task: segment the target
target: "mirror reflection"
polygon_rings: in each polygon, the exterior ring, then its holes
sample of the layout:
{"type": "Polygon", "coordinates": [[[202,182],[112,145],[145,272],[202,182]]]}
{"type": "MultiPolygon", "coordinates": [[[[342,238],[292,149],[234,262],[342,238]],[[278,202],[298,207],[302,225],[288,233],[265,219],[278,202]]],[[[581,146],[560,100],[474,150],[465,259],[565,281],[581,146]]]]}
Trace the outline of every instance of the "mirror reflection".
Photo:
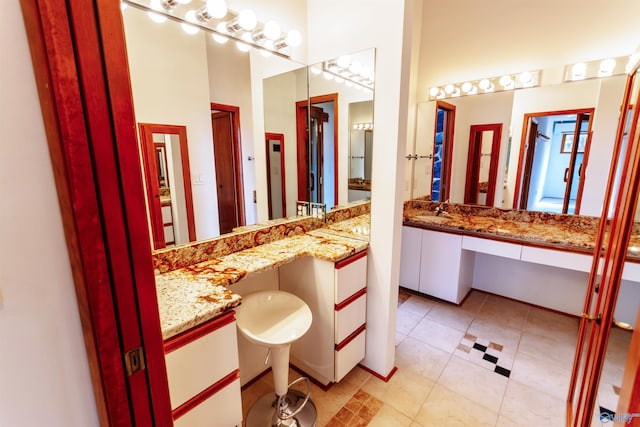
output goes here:
{"type": "MultiPolygon", "coordinates": [[[[340,57],[352,59],[345,69],[340,69],[335,58],[319,64],[322,73],[312,84],[307,66],[274,54],[268,58],[256,51],[240,52],[233,43],[220,44],[203,32],[187,35],[178,22],[169,20],[161,24],[151,21],[145,11],[129,7],[123,15],[136,119],[140,122],[168,124],[183,127],[189,140],[188,159],[192,211],[189,232],[182,232],[176,222],[156,211],[151,199],[159,193],[147,182],[149,220],[154,236],[154,248],[210,238],[239,229],[243,226],[296,214],[296,200],[324,202],[327,209],[349,201],[348,190],[351,112],[350,103],[371,102],[368,116],[357,121],[372,123],[374,49],[340,57]],[[332,81],[327,80],[327,73],[335,76],[332,81]],[[300,129],[312,129],[309,135],[300,129]]],[[[186,202],[172,198],[172,209],[178,212],[187,211],[186,202]]],[[[373,142],[369,131],[368,142],[373,142]]]]}
{"type": "Polygon", "coordinates": [[[467,182],[465,188],[465,194],[464,203],[488,206],[493,206],[494,201],[496,180],[498,166],[500,142],[502,130],[502,124],[489,124],[487,125],[472,125],[470,129],[469,150],[467,158],[467,182]]]}

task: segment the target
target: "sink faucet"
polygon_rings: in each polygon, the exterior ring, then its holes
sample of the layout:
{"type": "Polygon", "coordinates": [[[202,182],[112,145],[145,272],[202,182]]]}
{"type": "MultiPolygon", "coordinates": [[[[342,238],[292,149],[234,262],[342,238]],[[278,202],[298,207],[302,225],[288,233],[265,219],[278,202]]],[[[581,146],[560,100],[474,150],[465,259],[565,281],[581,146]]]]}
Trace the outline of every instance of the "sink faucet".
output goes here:
{"type": "Polygon", "coordinates": [[[445,201],[440,203],[435,209],[435,215],[438,216],[442,213],[446,213],[444,204],[449,202],[448,201],[448,200],[445,201]]]}

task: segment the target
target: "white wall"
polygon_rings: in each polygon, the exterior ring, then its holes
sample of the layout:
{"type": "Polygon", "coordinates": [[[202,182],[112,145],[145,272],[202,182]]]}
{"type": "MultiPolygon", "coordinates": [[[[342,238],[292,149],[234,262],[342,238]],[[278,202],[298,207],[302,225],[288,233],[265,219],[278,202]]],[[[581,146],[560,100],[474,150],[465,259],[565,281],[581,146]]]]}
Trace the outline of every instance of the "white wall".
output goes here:
{"type": "Polygon", "coordinates": [[[70,266],[66,248],[43,124],[23,22],[18,2],[5,2],[0,17],[0,50],[11,59],[2,70],[0,81],[0,127],[3,131],[3,142],[0,146],[0,193],[3,199],[0,210],[0,344],[0,426],[26,426],[76,427],[98,426],[98,421],[70,266]]]}
{"type": "Polygon", "coordinates": [[[169,21],[159,24],[150,20],[145,12],[129,7],[123,13],[136,122],[186,126],[189,151],[196,236],[198,240],[219,235],[219,227],[216,182],[214,163],[205,34],[201,32],[195,35],[187,35],[176,22],[169,21]]]}
{"type": "MultiPolygon", "coordinates": [[[[402,195],[408,97],[408,76],[402,76],[402,66],[408,64],[408,53],[403,50],[403,33],[405,26],[405,4],[413,4],[413,0],[378,0],[374,1],[354,0],[347,2],[336,0],[308,0],[308,41],[309,63],[314,63],[344,54],[374,47],[376,51],[374,116],[375,124],[373,148],[373,187],[371,203],[371,235],[369,251],[367,304],[367,353],[363,364],[381,375],[386,375],[393,369],[395,334],[402,213],[402,195]],[[395,31],[382,31],[392,27],[395,31]]],[[[412,16],[410,9],[407,16],[412,16]]]]}

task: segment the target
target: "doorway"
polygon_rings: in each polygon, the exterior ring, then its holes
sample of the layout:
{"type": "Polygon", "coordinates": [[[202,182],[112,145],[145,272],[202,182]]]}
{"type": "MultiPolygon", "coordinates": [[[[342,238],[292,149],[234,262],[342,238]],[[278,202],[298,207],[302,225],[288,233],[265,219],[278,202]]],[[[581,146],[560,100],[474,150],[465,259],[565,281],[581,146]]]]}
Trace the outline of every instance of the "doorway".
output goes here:
{"type": "Polygon", "coordinates": [[[470,128],[469,150],[467,164],[467,181],[465,187],[464,204],[475,204],[493,207],[494,203],[496,182],[500,149],[500,143],[502,132],[502,123],[495,124],[473,125],[470,128]]]}
{"type": "Polygon", "coordinates": [[[338,124],[336,119],[338,115],[338,93],[312,97],[308,106],[306,101],[297,102],[297,140],[298,200],[325,204],[327,211],[338,203],[338,124]]]}
{"type": "Polygon", "coordinates": [[[549,112],[525,114],[519,165],[518,180],[515,193],[520,195],[515,200],[519,209],[568,214],[579,214],[590,143],[593,109],[578,110],[549,112]]]}
{"type": "Polygon", "coordinates": [[[243,187],[239,117],[239,107],[211,103],[211,115],[215,169],[219,218],[219,226],[220,234],[229,233],[235,228],[245,224],[243,187]]]}
{"type": "Polygon", "coordinates": [[[266,158],[268,201],[268,207],[269,219],[286,218],[286,182],[285,175],[284,142],[284,135],[277,133],[266,133],[265,137],[266,147],[266,158]]]}
{"type": "Polygon", "coordinates": [[[454,135],[455,117],[456,106],[442,101],[436,101],[436,108],[434,141],[431,186],[431,201],[448,201],[450,192],[450,183],[454,135]]]}

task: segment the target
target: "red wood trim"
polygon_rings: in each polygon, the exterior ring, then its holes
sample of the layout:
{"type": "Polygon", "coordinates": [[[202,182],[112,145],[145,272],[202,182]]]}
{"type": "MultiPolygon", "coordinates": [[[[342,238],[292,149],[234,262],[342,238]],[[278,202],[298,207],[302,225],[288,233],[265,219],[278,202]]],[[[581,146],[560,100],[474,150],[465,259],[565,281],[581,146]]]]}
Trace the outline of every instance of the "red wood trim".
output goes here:
{"type": "Polygon", "coordinates": [[[308,128],[307,124],[309,120],[308,100],[296,102],[296,126],[297,168],[297,197],[298,201],[309,201],[308,182],[309,178],[308,161],[309,163],[308,142],[308,128]]]}
{"type": "MultiPolygon", "coordinates": [[[[454,136],[455,124],[455,116],[456,106],[452,104],[442,101],[436,101],[436,114],[434,120],[434,130],[437,126],[437,112],[439,108],[447,111],[447,118],[445,122],[445,127],[444,131],[445,137],[443,140],[443,150],[444,162],[442,163],[441,178],[440,201],[445,201],[449,199],[451,184],[451,178],[452,160],[454,136]]],[[[434,154],[435,152],[435,140],[436,136],[434,132],[434,154]]],[[[435,159],[432,160],[432,170],[435,159]]]]}
{"type": "Polygon", "coordinates": [[[335,263],[335,269],[341,269],[354,262],[358,260],[367,256],[367,252],[368,251],[364,250],[362,251],[357,253],[349,257],[339,261],[335,263]]]}
{"type": "Polygon", "coordinates": [[[346,299],[339,303],[334,306],[335,311],[340,311],[361,297],[366,294],[367,288],[365,287],[363,288],[346,299]]]}
{"type": "Polygon", "coordinates": [[[217,382],[173,410],[172,414],[174,422],[176,420],[214,395],[237,380],[239,379],[239,370],[237,369],[217,382]]]}
{"type": "Polygon", "coordinates": [[[168,339],[164,343],[164,352],[167,354],[184,346],[235,321],[235,312],[232,310],[224,314],[168,339]]]}
{"type": "Polygon", "coordinates": [[[395,365],[386,377],[380,374],[361,364],[357,365],[366,371],[385,382],[388,382],[396,372],[398,369],[395,365]]]}
{"type": "Polygon", "coordinates": [[[366,327],[366,323],[362,325],[351,334],[338,344],[335,345],[335,351],[340,351],[345,347],[351,342],[358,337],[361,333],[365,331],[366,327]]]}
{"type": "Polygon", "coordinates": [[[235,171],[238,217],[239,226],[242,226],[246,224],[246,215],[244,203],[245,202],[244,189],[244,181],[242,157],[242,145],[240,121],[240,108],[237,106],[228,105],[210,102],[210,106],[211,110],[216,110],[230,112],[232,117],[232,121],[234,142],[233,146],[234,156],[234,161],[236,165],[235,171]]]}

